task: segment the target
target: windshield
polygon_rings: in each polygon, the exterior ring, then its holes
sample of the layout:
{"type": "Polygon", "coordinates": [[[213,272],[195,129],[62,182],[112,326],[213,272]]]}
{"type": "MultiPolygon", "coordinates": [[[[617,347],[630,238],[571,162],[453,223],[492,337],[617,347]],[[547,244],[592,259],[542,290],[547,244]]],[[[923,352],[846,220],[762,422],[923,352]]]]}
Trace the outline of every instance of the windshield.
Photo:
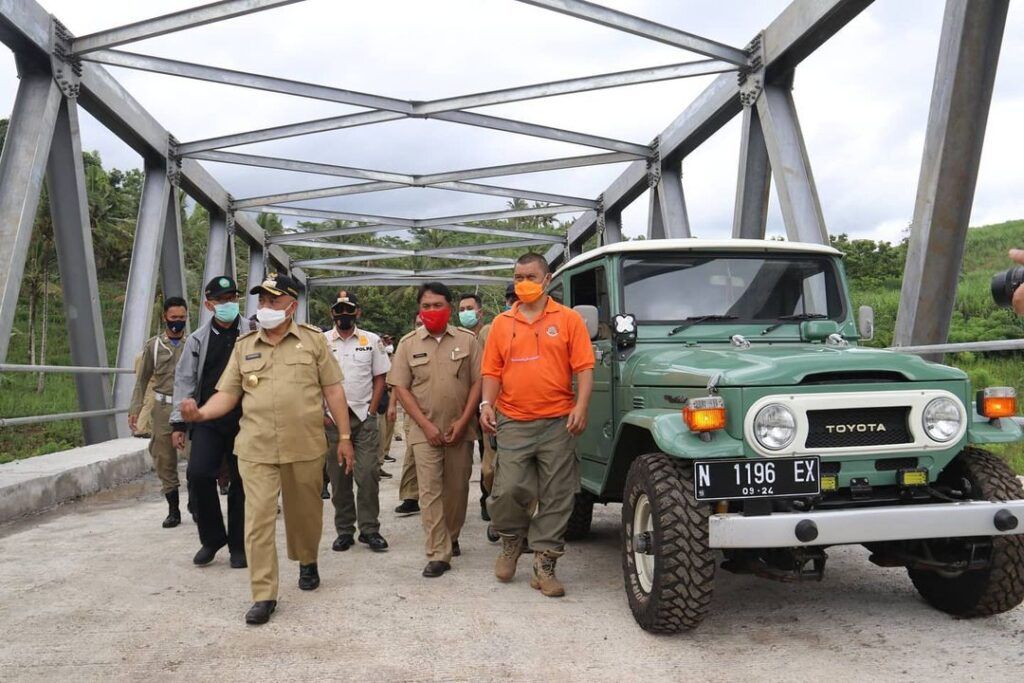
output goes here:
{"type": "Polygon", "coordinates": [[[625,310],[644,322],[674,323],[699,316],[730,316],[730,322],[771,322],[787,316],[825,317],[840,321],[845,312],[835,264],[826,256],[779,254],[724,255],[653,255],[638,259],[625,259],[623,263],[624,298],[625,310]]]}

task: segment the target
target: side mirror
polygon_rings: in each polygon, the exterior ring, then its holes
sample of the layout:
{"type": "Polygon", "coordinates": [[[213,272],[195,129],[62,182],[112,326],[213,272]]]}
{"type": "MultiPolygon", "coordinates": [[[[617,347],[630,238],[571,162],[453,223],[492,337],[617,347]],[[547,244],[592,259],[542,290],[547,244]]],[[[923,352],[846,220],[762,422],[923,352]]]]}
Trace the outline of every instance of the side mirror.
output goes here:
{"type": "Polygon", "coordinates": [[[874,335],[874,312],[872,307],[868,306],[860,306],[858,313],[858,330],[861,341],[869,341],[873,339],[874,335]]]}
{"type": "Polygon", "coordinates": [[[579,314],[584,320],[588,333],[590,339],[593,340],[597,338],[599,330],[599,312],[597,307],[590,305],[578,305],[573,307],[573,310],[579,314]]]}
{"type": "Polygon", "coordinates": [[[613,333],[615,345],[618,349],[622,349],[635,346],[637,339],[636,318],[630,314],[620,314],[613,317],[613,333]]]}

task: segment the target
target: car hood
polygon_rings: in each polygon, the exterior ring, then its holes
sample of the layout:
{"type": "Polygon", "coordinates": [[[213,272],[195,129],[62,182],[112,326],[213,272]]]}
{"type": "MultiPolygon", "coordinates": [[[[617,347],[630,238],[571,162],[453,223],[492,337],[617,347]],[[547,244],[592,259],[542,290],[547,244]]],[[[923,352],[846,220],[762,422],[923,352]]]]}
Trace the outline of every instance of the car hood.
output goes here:
{"type": "Polygon", "coordinates": [[[824,381],[831,378],[838,382],[884,377],[891,373],[893,381],[932,381],[964,380],[967,376],[958,369],[925,361],[917,356],[878,349],[802,344],[766,344],[744,349],[723,345],[681,346],[677,344],[642,344],[632,353],[622,370],[622,382],[636,386],[704,386],[715,376],[717,386],[775,386],[796,385],[806,381],[824,381]]]}

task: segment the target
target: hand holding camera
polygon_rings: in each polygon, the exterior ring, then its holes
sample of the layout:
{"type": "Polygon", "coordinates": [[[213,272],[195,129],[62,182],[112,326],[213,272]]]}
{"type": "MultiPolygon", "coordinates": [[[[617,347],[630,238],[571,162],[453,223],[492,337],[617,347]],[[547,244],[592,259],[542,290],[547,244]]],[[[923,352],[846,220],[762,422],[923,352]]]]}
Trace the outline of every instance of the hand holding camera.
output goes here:
{"type": "Polygon", "coordinates": [[[991,288],[993,298],[998,306],[1013,308],[1017,315],[1024,316],[1024,290],[1020,286],[1024,281],[1024,249],[1010,249],[1009,257],[1021,265],[996,274],[992,279],[991,288]]]}

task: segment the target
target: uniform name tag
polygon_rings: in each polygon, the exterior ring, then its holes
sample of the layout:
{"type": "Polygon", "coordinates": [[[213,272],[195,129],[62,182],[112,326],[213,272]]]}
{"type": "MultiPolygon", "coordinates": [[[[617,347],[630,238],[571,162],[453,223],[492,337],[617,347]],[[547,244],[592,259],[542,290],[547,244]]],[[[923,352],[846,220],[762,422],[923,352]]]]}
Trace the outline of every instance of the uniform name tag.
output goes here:
{"type": "Polygon", "coordinates": [[[257,352],[255,353],[249,354],[245,356],[245,360],[251,360],[260,358],[263,354],[261,352],[257,352]]]}
{"type": "Polygon", "coordinates": [[[413,354],[413,358],[419,358],[426,357],[428,354],[426,352],[422,352],[424,353],[413,354]]]}

